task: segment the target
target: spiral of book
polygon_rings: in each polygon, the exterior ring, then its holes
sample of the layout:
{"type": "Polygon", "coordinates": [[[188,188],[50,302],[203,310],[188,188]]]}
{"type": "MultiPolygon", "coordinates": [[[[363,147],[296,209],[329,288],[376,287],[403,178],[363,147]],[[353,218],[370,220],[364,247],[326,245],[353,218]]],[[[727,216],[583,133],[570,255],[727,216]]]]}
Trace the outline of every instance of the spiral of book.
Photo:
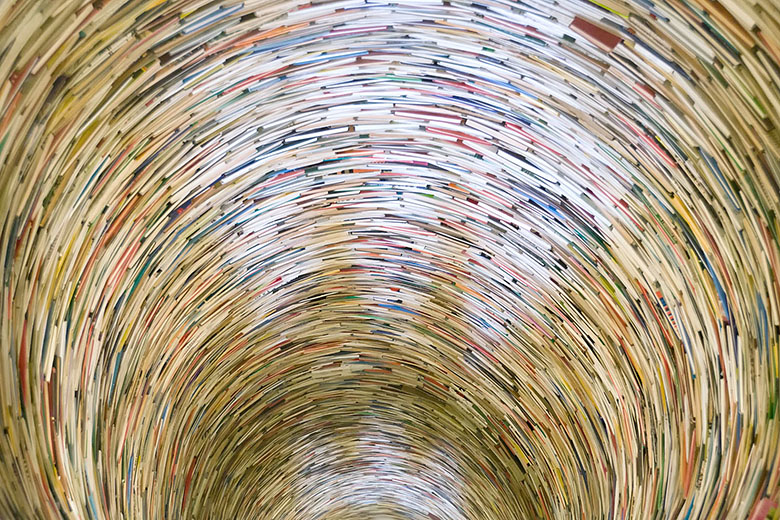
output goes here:
{"type": "Polygon", "coordinates": [[[0,519],[268,519],[272,520],[778,519],[780,491],[780,3],[764,0],[5,0],[0,9],[0,519]]]}

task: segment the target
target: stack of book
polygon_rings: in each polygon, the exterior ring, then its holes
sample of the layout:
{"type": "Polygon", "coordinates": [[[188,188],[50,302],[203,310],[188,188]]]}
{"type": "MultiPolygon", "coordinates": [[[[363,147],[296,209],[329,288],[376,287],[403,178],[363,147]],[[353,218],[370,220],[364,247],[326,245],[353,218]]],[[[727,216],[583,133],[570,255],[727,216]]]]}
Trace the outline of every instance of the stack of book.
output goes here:
{"type": "Polygon", "coordinates": [[[775,0],[244,0],[20,0],[0,6],[0,518],[502,519],[507,518],[780,518],[780,240],[780,9],[775,0]]]}

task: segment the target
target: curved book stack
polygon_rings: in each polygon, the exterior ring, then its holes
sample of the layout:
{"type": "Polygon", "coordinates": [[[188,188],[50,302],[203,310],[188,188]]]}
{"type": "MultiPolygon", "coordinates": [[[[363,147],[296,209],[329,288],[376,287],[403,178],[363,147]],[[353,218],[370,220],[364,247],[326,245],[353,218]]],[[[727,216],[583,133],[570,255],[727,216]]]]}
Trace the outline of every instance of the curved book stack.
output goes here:
{"type": "Polygon", "coordinates": [[[780,519],[780,242],[780,8],[774,0],[392,0],[289,1],[285,0],[19,0],[0,5],[0,518],[143,519],[147,518],[378,519],[780,519]]]}

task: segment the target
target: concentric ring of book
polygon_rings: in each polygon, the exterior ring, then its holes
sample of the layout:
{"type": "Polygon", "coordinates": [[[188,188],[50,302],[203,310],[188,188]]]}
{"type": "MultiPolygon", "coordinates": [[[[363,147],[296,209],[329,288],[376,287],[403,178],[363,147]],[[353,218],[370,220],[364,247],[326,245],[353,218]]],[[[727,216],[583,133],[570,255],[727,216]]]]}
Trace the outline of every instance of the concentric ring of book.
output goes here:
{"type": "Polygon", "coordinates": [[[21,1],[0,3],[0,316],[0,518],[263,518],[267,519],[774,518],[780,489],[780,281],[780,137],[780,9],[774,0],[344,1],[21,1]]]}

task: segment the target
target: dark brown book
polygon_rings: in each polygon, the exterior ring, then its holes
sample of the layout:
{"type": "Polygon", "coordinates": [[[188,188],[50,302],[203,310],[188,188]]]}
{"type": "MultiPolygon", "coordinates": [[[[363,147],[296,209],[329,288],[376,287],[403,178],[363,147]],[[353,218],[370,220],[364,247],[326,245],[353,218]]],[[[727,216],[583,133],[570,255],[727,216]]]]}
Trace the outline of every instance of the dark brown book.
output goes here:
{"type": "Polygon", "coordinates": [[[621,37],[585,19],[576,16],[569,27],[593,43],[606,52],[610,52],[622,41],[621,37]]]}

